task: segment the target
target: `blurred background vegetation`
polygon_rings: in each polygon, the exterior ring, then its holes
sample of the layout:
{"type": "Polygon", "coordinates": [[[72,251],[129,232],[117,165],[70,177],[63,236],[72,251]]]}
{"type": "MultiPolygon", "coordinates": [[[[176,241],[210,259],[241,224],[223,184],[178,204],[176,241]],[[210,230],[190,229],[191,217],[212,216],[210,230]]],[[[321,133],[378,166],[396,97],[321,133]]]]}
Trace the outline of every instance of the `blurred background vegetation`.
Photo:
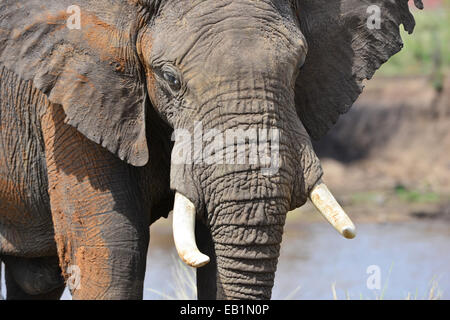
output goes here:
{"type": "Polygon", "coordinates": [[[376,72],[374,78],[367,82],[363,93],[349,112],[341,117],[337,123],[322,140],[314,143],[317,152],[324,166],[325,176],[342,196],[360,204],[365,202],[370,203],[397,204],[406,210],[400,215],[406,215],[415,209],[405,207],[403,203],[424,204],[418,211],[437,205],[434,211],[450,212],[450,39],[450,0],[424,0],[425,10],[418,10],[410,1],[411,9],[416,19],[416,27],[412,35],[400,28],[405,48],[395,55],[376,72]]]}
{"type": "Polygon", "coordinates": [[[425,9],[418,14],[414,12],[416,20],[416,28],[413,34],[410,35],[402,29],[402,37],[404,41],[404,49],[396,55],[377,72],[377,75],[386,76],[403,76],[426,75],[430,76],[436,89],[442,90],[443,86],[444,76],[450,69],[450,0],[444,0],[440,1],[424,1],[425,9]]]}

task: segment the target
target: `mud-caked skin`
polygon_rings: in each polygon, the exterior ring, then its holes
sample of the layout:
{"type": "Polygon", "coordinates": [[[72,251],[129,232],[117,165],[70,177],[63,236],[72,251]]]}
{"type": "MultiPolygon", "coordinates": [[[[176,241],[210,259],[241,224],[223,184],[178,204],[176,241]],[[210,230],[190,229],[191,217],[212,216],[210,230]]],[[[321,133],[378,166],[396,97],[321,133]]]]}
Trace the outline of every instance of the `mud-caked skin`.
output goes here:
{"type": "MultiPolygon", "coordinates": [[[[73,297],[77,299],[142,299],[150,224],[171,211],[175,191],[184,195],[195,205],[197,214],[196,235],[199,249],[211,257],[211,262],[197,271],[198,296],[203,299],[269,299],[271,295],[287,212],[304,204],[311,190],[323,175],[320,163],[311,146],[310,136],[320,138],[353,103],[361,92],[363,79],[369,79],[380,65],[401,49],[400,23],[411,33],[415,25],[406,0],[259,0],[180,0],[76,1],[80,12],[80,28],[69,27],[68,20],[73,18],[73,0],[17,1],[6,0],[0,3],[0,258],[6,265],[7,297],[13,299],[54,299],[60,297],[66,281],[70,280],[73,297]],[[267,131],[269,144],[275,142],[269,132],[279,132],[277,163],[250,162],[235,164],[205,161],[196,154],[190,162],[171,162],[171,150],[180,146],[171,140],[173,130],[194,133],[200,124],[203,131],[225,136],[230,132],[267,131]],[[368,5],[381,7],[382,23],[380,29],[368,28],[368,5]],[[79,277],[73,286],[74,269],[79,277]]],[[[223,159],[234,158],[236,150],[235,141],[224,140],[220,151],[223,159]]],[[[247,157],[252,151],[250,144],[245,144],[243,152],[247,157]]],[[[199,144],[207,150],[209,141],[203,139],[199,144]]]]}

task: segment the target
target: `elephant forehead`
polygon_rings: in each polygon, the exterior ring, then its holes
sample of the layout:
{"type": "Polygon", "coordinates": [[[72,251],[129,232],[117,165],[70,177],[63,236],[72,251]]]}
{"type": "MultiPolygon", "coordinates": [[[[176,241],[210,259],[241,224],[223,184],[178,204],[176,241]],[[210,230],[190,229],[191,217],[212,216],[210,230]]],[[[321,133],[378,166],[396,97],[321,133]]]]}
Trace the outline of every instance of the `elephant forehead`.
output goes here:
{"type": "Polygon", "coordinates": [[[275,6],[272,1],[231,0],[223,1],[189,1],[183,6],[186,1],[181,1],[171,7],[166,6],[162,8],[161,14],[156,20],[153,36],[153,53],[155,57],[162,57],[166,59],[179,62],[181,66],[188,65],[193,61],[202,61],[206,67],[218,64],[209,62],[216,62],[225,56],[231,65],[241,68],[251,62],[258,60],[267,66],[270,62],[296,60],[306,54],[306,43],[305,39],[297,26],[294,14],[287,0],[285,6],[279,5],[275,6]]]}

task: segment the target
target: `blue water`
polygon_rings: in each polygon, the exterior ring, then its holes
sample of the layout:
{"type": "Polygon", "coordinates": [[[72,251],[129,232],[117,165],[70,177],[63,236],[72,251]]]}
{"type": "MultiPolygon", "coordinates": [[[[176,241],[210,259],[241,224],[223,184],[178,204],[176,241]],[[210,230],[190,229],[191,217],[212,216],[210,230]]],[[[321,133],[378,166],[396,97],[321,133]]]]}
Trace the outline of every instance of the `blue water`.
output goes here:
{"type": "MultiPolygon", "coordinates": [[[[410,292],[412,297],[427,298],[432,279],[436,279],[444,299],[450,299],[450,228],[448,223],[424,221],[381,224],[366,224],[358,225],[358,237],[352,240],[344,239],[326,223],[305,224],[305,223],[287,223],[273,291],[273,299],[333,299],[332,285],[334,282],[338,299],[344,299],[348,296],[352,299],[374,299],[381,296],[384,289],[383,299],[405,299],[410,292]],[[367,289],[367,279],[372,275],[367,273],[367,267],[377,265],[380,272],[380,289],[367,289]]],[[[175,251],[171,248],[151,247],[148,271],[145,286],[175,297],[176,293],[169,285],[174,282],[172,274],[175,251]]],[[[161,299],[161,295],[146,291],[144,299],[161,299]]]]}
{"type": "Polygon", "coordinates": [[[384,291],[384,299],[404,299],[410,293],[418,298],[426,298],[430,287],[430,282],[434,279],[438,282],[443,298],[450,298],[450,258],[448,254],[450,246],[450,225],[438,222],[419,221],[406,223],[386,224],[364,224],[358,226],[358,237],[352,240],[343,239],[325,224],[301,225],[289,225],[285,239],[288,244],[283,246],[273,295],[277,299],[282,299],[300,285],[296,299],[333,299],[331,286],[334,282],[338,298],[345,299],[348,294],[351,299],[373,299],[384,291]],[[381,289],[370,290],[367,286],[367,280],[372,274],[367,274],[367,268],[374,265],[379,268],[381,289]]]}
{"type": "MultiPolygon", "coordinates": [[[[374,299],[383,295],[383,299],[405,299],[410,292],[412,298],[424,299],[428,297],[432,279],[437,281],[438,287],[435,293],[440,292],[443,299],[450,299],[450,224],[446,222],[419,220],[411,222],[380,224],[358,224],[358,237],[352,240],[343,239],[326,223],[315,223],[287,222],[273,293],[273,299],[333,299],[332,283],[335,284],[337,298],[342,299],[374,299]],[[367,279],[374,275],[366,273],[369,266],[376,266],[379,272],[380,288],[371,289],[367,288],[367,279]]],[[[175,298],[180,296],[173,287],[175,269],[180,268],[174,248],[169,224],[165,223],[152,226],[144,295],[144,299],[163,299],[161,293],[175,298]],[[154,293],[148,289],[156,290],[160,293],[154,293]]],[[[187,272],[185,278],[192,280],[195,273],[189,268],[185,267],[187,272]]],[[[62,299],[70,299],[70,294],[66,291],[62,299]]],[[[193,292],[187,289],[188,296],[193,296],[193,292]]]]}

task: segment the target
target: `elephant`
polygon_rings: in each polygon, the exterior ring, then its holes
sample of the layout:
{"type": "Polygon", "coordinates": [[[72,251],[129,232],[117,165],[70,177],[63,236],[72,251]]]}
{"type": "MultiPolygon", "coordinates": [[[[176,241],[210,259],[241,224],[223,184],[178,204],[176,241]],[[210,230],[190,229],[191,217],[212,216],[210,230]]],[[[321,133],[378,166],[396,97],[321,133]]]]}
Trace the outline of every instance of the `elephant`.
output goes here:
{"type": "MultiPolygon", "coordinates": [[[[151,224],[173,212],[173,229],[176,248],[183,261],[197,269],[198,299],[271,299],[287,212],[300,207],[310,198],[320,211],[341,234],[348,238],[355,237],[355,227],[324,184],[322,168],[310,142],[321,138],[352,105],[363,90],[364,81],[370,79],[378,68],[402,48],[400,25],[410,34],[416,25],[407,0],[95,0],[33,0],[23,1],[3,0],[0,4],[0,258],[4,263],[8,299],[59,299],[67,284],[74,299],[142,299],[151,224]],[[257,144],[256,161],[252,156],[257,144]]],[[[415,7],[423,9],[422,1],[414,0],[415,7]]]]}

